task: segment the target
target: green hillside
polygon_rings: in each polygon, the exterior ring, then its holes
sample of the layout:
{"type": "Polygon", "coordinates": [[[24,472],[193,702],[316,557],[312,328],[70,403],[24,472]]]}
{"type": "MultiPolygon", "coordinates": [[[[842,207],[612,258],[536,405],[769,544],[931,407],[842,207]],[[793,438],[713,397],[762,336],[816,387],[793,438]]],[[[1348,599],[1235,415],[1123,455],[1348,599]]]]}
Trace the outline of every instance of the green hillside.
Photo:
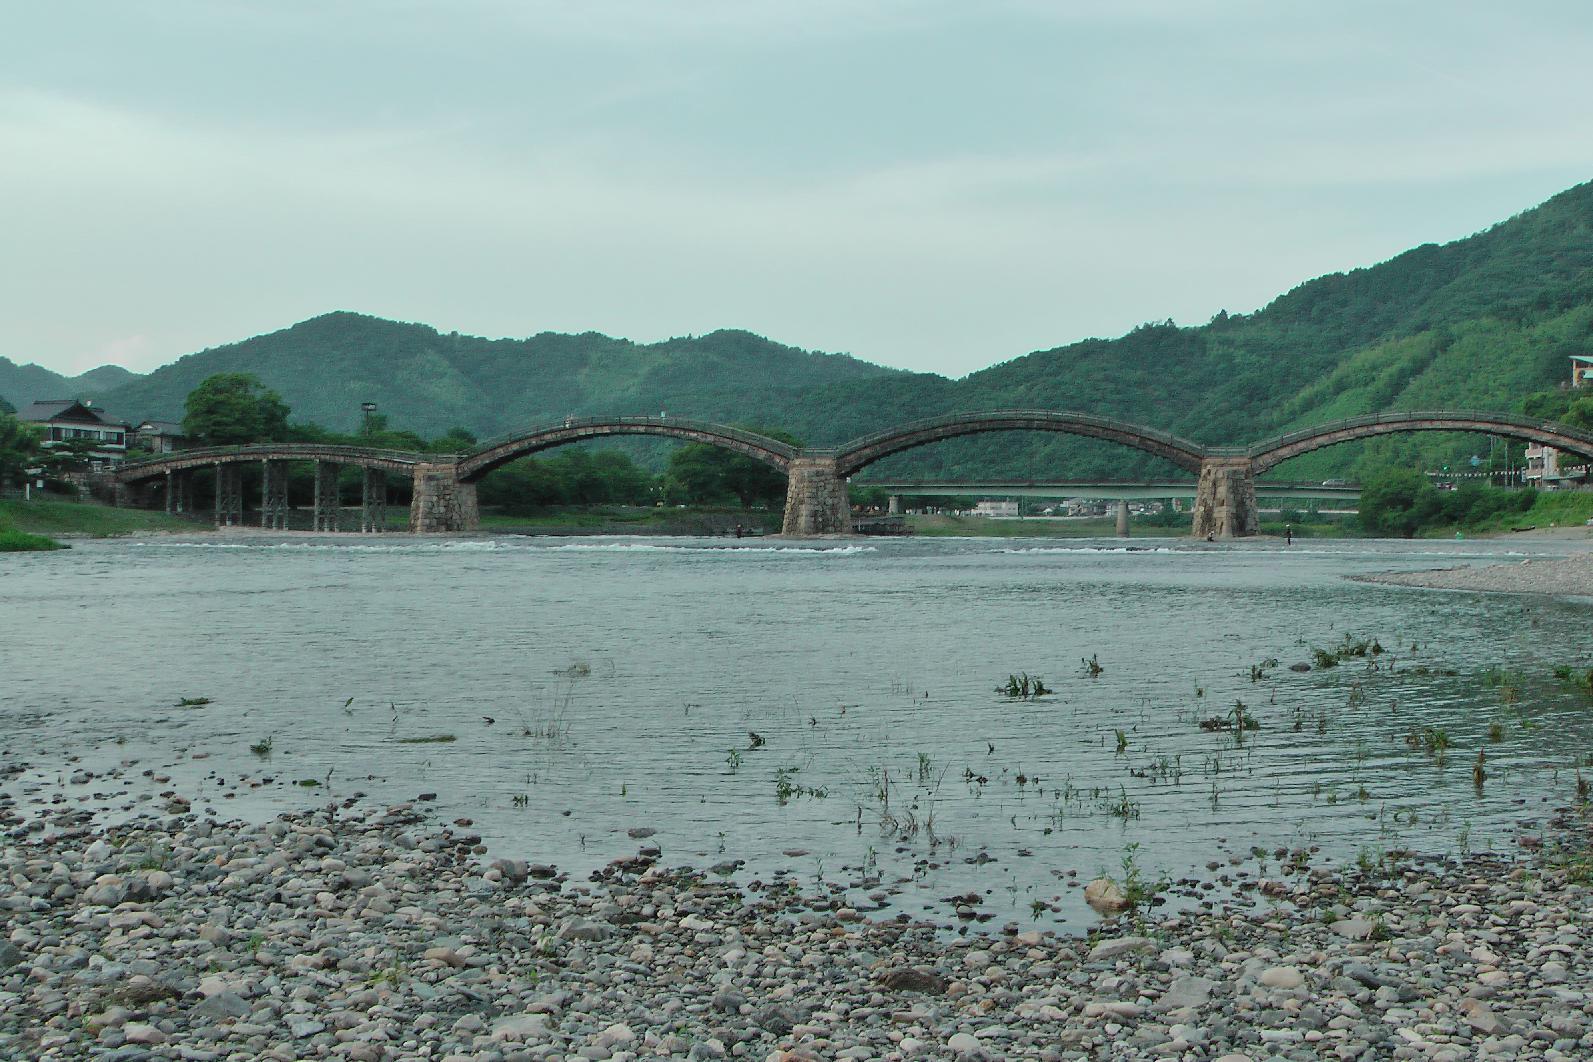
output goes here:
{"type": "MultiPolygon", "coordinates": [[[[96,398],[124,417],[179,418],[185,394],[212,372],[252,371],[287,398],[296,419],[344,429],[355,426],[362,401],[376,401],[394,426],[433,435],[459,424],[484,437],[573,414],[672,414],[786,429],[811,444],[835,443],[883,427],[950,411],[1019,407],[1085,410],[1144,423],[1212,444],[1241,444],[1304,425],[1374,411],[1443,407],[1515,410],[1523,397],[1567,378],[1567,354],[1593,352],[1593,184],[1583,184],[1486,231],[1451,243],[1418,247],[1381,264],[1306,282],[1252,314],[1220,314],[1203,326],[1149,323],[1119,338],[1086,340],[1008,360],[960,380],[889,370],[845,356],[809,353],[737,330],[643,345],[594,333],[491,340],[348,313],[331,313],[274,333],[194,354],[96,398]]],[[[895,456],[872,471],[884,475],[1131,476],[1163,472],[1153,460],[1109,445],[1057,436],[977,436],[895,456]]],[[[1412,435],[1341,447],[1300,458],[1276,472],[1285,479],[1352,473],[1368,458],[1449,463],[1488,445],[1477,438],[1412,435]]],[[[32,370],[0,361],[0,393],[18,403],[4,370],[32,370]]]]}
{"type": "Polygon", "coordinates": [[[545,333],[523,340],[491,340],[339,311],[270,334],[189,355],[115,391],[105,403],[123,416],[181,419],[184,396],[213,372],[252,372],[287,399],[295,419],[348,430],[359,422],[361,402],[374,401],[393,425],[433,436],[459,424],[484,437],[574,414],[669,412],[721,420],[768,422],[803,392],[826,384],[888,378],[898,373],[845,356],[809,353],[736,330],[643,345],[594,333],[571,335],[545,333]]]}
{"type": "MultiPolygon", "coordinates": [[[[1251,315],[1222,314],[1199,328],[1150,323],[1117,340],[1087,340],[998,364],[945,387],[934,381],[891,381],[888,404],[925,412],[1021,406],[1088,410],[1160,427],[1209,444],[1240,444],[1299,427],[1369,412],[1442,407],[1514,410],[1525,395],[1568,379],[1568,354],[1593,352],[1593,184],[1583,184],[1483,233],[1442,246],[1422,246],[1379,265],[1309,281],[1251,315]]],[[[1102,444],[999,435],[953,442],[919,455],[900,455],[879,472],[939,474],[978,468],[1006,468],[1010,474],[1125,475],[1156,470],[1155,463],[1102,444]]],[[[1313,478],[1326,470],[1351,471],[1365,455],[1446,462],[1487,446],[1475,437],[1407,436],[1319,452],[1279,467],[1279,478],[1313,478]]],[[[865,397],[848,388],[808,396],[808,412],[827,406],[861,410],[865,397]]]]}
{"type": "Polygon", "coordinates": [[[64,398],[90,398],[98,400],[104,395],[139,378],[136,374],[119,366],[109,365],[90,370],[77,377],[67,377],[35,364],[19,364],[0,356],[0,402],[15,408],[22,408],[34,401],[64,398]]]}

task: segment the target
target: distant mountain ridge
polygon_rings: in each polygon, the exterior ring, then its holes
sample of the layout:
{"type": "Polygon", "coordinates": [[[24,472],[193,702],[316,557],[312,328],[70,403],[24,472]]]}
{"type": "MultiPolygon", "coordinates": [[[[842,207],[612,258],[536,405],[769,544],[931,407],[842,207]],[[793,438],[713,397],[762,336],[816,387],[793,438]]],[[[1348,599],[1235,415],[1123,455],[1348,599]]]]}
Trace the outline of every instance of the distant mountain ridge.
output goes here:
{"type": "MultiPolygon", "coordinates": [[[[92,396],[123,416],[179,419],[185,394],[215,371],[250,371],[283,394],[298,420],[352,428],[363,401],[375,401],[395,426],[435,435],[457,424],[485,437],[573,414],[670,414],[788,429],[812,445],[834,443],[893,424],[953,411],[1016,407],[1084,410],[1135,421],[1215,444],[1242,444],[1295,427],[1368,412],[1438,406],[1512,410],[1523,395],[1565,379],[1568,353],[1593,353],[1593,183],[1585,183],[1475,235],[1441,245],[1423,245],[1378,265],[1304,282],[1253,314],[1220,314],[1203,326],[1148,323],[1117,339],[1089,339],[1018,357],[957,380],[876,366],[845,355],[812,353],[733,329],[643,345],[595,333],[492,340],[345,312],[327,314],[277,332],[196,353],[118,385],[105,369],[54,386],[100,388],[92,396]]],[[[1153,460],[1099,442],[1028,434],[960,439],[896,456],[878,468],[889,475],[1126,476],[1155,471],[1153,460]]],[[[1404,436],[1328,450],[1297,460],[1295,474],[1352,466],[1363,454],[1406,460],[1460,453],[1477,442],[1449,437],[1404,436]]],[[[49,371],[0,361],[0,394],[17,404],[46,395],[18,392],[11,376],[49,371]]]]}
{"type": "Polygon", "coordinates": [[[119,366],[107,365],[90,370],[76,377],[67,377],[33,363],[19,364],[0,355],[0,398],[17,410],[35,401],[62,398],[93,397],[110,392],[138,378],[138,374],[119,366]]]}
{"type": "Polygon", "coordinates": [[[251,372],[285,396],[295,419],[347,430],[359,423],[361,403],[373,400],[393,425],[433,435],[458,425],[485,436],[573,414],[674,412],[708,419],[770,422],[802,392],[828,384],[891,377],[899,372],[842,355],[805,352],[743,331],[726,330],[643,345],[591,332],[579,335],[544,333],[525,339],[488,339],[341,311],[319,316],[281,331],[192,354],[101,396],[116,412],[180,420],[185,395],[209,375],[219,372],[251,372]]]}

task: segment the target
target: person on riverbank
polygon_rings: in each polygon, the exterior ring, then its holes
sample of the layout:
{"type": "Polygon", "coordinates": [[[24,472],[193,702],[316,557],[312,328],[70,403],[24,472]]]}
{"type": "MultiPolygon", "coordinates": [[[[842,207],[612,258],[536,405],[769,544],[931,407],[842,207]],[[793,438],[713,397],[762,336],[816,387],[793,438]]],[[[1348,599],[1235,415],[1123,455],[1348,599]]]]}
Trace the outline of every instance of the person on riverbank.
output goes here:
{"type": "Polygon", "coordinates": [[[1292,525],[1286,525],[1286,545],[1292,545],[1292,525]]]}

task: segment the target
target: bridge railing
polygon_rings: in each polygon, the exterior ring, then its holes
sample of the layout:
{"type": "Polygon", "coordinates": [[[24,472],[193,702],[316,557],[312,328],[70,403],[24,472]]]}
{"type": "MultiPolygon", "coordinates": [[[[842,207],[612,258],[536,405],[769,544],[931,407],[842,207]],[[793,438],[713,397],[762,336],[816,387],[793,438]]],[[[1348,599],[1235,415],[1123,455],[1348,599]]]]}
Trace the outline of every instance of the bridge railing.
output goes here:
{"type": "Polygon", "coordinates": [[[1034,419],[1091,426],[1110,431],[1127,431],[1167,446],[1197,454],[1207,453],[1208,447],[1165,431],[1107,417],[1068,411],[1017,409],[1004,409],[948,414],[912,422],[857,438],[834,450],[838,453],[850,453],[866,449],[880,443],[903,435],[932,430],[940,427],[1007,419],[1034,419]]]}
{"type": "Polygon", "coordinates": [[[136,461],[123,462],[117,472],[127,472],[182,461],[221,458],[258,457],[262,459],[312,459],[316,457],[376,460],[402,464],[417,464],[426,459],[447,461],[452,455],[440,454],[422,454],[412,451],[374,448],[337,444],[296,443],[252,444],[183,449],[136,461]]]}
{"type": "MultiPolygon", "coordinates": [[[[1387,424],[1395,425],[1415,421],[1446,420],[1470,421],[1553,433],[1593,446],[1593,433],[1539,418],[1471,410],[1428,410],[1424,411],[1405,411],[1365,415],[1317,425],[1258,442],[1247,447],[1232,449],[1232,454],[1256,457],[1301,441],[1341,431],[1387,424]]],[[[1212,453],[1228,453],[1228,448],[1213,448],[1212,453]]]]}
{"type": "Polygon", "coordinates": [[[760,449],[770,450],[788,458],[797,456],[798,449],[784,442],[750,431],[722,424],[686,418],[642,416],[587,416],[566,418],[556,422],[502,434],[479,444],[474,450],[460,456],[461,461],[476,457],[508,444],[539,435],[573,429],[610,426],[667,427],[730,438],[760,449]]]}

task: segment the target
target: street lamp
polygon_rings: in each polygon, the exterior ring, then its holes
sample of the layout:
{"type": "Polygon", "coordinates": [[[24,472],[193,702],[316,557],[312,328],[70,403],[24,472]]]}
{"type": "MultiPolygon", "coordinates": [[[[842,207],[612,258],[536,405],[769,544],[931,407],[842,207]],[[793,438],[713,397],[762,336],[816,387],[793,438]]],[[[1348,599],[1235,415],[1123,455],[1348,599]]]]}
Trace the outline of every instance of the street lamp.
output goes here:
{"type": "Polygon", "coordinates": [[[361,407],[364,417],[364,433],[368,438],[371,434],[371,416],[378,408],[376,403],[368,401],[361,403],[361,407]]]}

